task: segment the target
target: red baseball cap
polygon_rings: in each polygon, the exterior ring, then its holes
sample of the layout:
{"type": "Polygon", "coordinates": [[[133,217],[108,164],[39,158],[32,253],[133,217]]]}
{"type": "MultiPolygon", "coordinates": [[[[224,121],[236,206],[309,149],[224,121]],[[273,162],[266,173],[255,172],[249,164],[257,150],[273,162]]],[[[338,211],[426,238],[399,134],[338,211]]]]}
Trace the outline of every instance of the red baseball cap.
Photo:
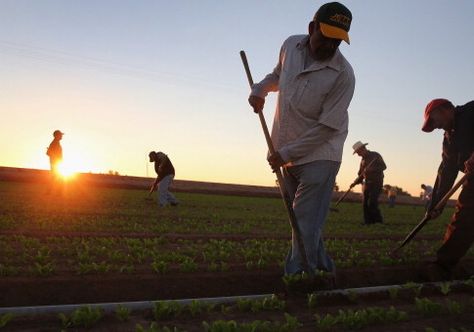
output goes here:
{"type": "Polygon", "coordinates": [[[430,117],[433,111],[434,110],[441,106],[445,104],[451,104],[450,100],[440,98],[439,99],[435,99],[429,102],[425,109],[424,116],[424,122],[422,127],[422,131],[427,132],[431,132],[435,129],[432,124],[431,117],[430,117]]]}

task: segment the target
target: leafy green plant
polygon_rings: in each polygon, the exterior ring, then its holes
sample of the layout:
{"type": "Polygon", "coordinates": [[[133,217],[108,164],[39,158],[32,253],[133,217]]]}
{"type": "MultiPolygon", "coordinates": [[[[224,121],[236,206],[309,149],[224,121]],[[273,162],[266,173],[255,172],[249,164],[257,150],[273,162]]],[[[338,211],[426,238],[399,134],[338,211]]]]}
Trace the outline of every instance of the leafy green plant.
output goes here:
{"type": "Polygon", "coordinates": [[[168,270],[168,264],[164,261],[153,261],[151,264],[153,271],[159,274],[165,274],[168,270]]]}
{"type": "Polygon", "coordinates": [[[414,296],[418,298],[421,293],[421,291],[423,286],[424,285],[413,282],[407,282],[401,287],[408,290],[412,290],[414,296]]]}
{"type": "Polygon", "coordinates": [[[193,258],[186,257],[180,265],[180,270],[183,272],[192,272],[197,270],[197,265],[194,260],[193,258]]]}
{"type": "Polygon", "coordinates": [[[219,270],[219,265],[215,262],[211,262],[208,266],[208,271],[213,272],[215,272],[219,270]]]}
{"type": "Polygon", "coordinates": [[[61,327],[64,329],[66,329],[72,326],[72,323],[69,317],[63,313],[59,313],[58,316],[61,322],[61,327]]]}
{"type": "Polygon", "coordinates": [[[461,304],[456,301],[452,300],[447,300],[446,303],[446,307],[449,313],[452,314],[461,314],[463,311],[461,304]]]}
{"type": "Polygon", "coordinates": [[[239,311],[246,312],[258,312],[262,310],[280,310],[284,309],[286,304],[284,300],[280,300],[274,293],[271,297],[267,297],[261,300],[257,300],[243,299],[238,300],[236,304],[239,311]]]}
{"type": "Polygon", "coordinates": [[[251,322],[245,323],[239,323],[233,320],[226,321],[224,320],[219,320],[209,323],[205,321],[202,324],[205,332],[256,332],[254,331],[262,332],[292,332],[297,330],[301,325],[297,319],[297,318],[285,313],[285,322],[275,322],[256,320],[251,322]]]}
{"type": "Polygon", "coordinates": [[[451,289],[451,283],[449,282],[444,282],[440,284],[440,290],[442,294],[446,296],[447,295],[450,293],[451,289]]]}
{"type": "Polygon", "coordinates": [[[399,288],[395,287],[391,288],[388,289],[389,296],[391,300],[396,300],[398,297],[399,288]]]}
{"type": "Polygon", "coordinates": [[[11,313],[5,313],[7,314],[0,315],[0,328],[2,328],[6,326],[14,317],[15,316],[11,313]]]}
{"type": "Polygon", "coordinates": [[[182,311],[182,306],[178,303],[174,301],[162,301],[160,302],[155,302],[153,308],[153,315],[156,320],[165,320],[169,319],[176,318],[179,316],[182,311]]]}
{"type": "Polygon", "coordinates": [[[351,310],[340,310],[336,316],[329,314],[323,317],[316,315],[316,327],[323,330],[328,330],[333,329],[336,325],[340,325],[348,329],[360,329],[375,324],[399,322],[407,319],[408,317],[405,312],[396,310],[393,306],[388,309],[377,307],[373,307],[355,311],[351,310]]]}
{"type": "Polygon", "coordinates": [[[18,274],[19,273],[19,269],[15,267],[11,266],[7,266],[3,264],[0,264],[0,277],[13,276],[18,274]]]}
{"type": "Polygon", "coordinates": [[[215,306],[214,304],[207,304],[203,302],[197,300],[193,300],[189,305],[185,306],[185,308],[184,309],[190,313],[192,317],[195,317],[205,312],[209,312],[213,310],[214,310],[215,306]]]}
{"type": "Polygon", "coordinates": [[[357,303],[358,295],[355,291],[351,290],[348,291],[346,296],[348,300],[352,303],[357,303]]]}
{"type": "Polygon", "coordinates": [[[223,314],[231,314],[229,313],[233,312],[234,308],[233,306],[223,305],[224,304],[220,305],[220,312],[223,314]]]}
{"type": "Polygon", "coordinates": [[[473,289],[474,289],[474,276],[471,276],[468,280],[464,281],[464,284],[468,286],[473,289]]]}
{"type": "Polygon", "coordinates": [[[55,269],[53,263],[51,262],[44,264],[43,264],[36,262],[34,266],[35,266],[35,273],[39,276],[45,277],[53,274],[55,269]]]}
{"type": "Polygon", "coordinates": [[[338,324],[338,320],[339,321],[337,317],[330,314],[325,315],[321,317],[318,313],[315,315],[316,323],[316,330],[329,330],[331,329],[338,324]]]}
{"type": "Polygon", "coordinates": [[[290,332],[295,331],[300,327],[303,325],[298,321],[297,317],[291,316],[290,314],[286,313],[284,314],[285,318],[285,323],[281,325],[280,330],[280,332],[290,332]]]}
{"type": "Polygon", "coordinates": [[[145,328],[139,324],[136,324],[136,332],[186,332],[176,327],[170,328],[166,326],[161,328],[160,328],[156,322],[152,322],[149,328],[145,328]]]}
{"type": "Polygon", "coordinates": [[[115,314],[118,319],[123,322],[128,321],[130,317],[130,313],[131,313],[130,309],[122,305],[118,305],[116,309],[115,310],[115,314]]]}
{"type": "Polygon", "coordinates": [[[442,305],[438,303],[432,301],[427,298],[415,298],[415,302],[416,310],[421,314],[424,316],[432,316],[436,315],[440,313],[442,309],[442,305]]]}
{"type": "Polygon", "coordinates": [[[283,275],[282,279],[284,283],[287,287],[289,289],[297,289],[298,287],[303,285],[309,281],[309,277],[307,273],[300,273],[302,274],[297,274],[283,275]]]}
{"type": "Polygon", "coordinates": [[[123,265],[119,268],[119,272],[122,273],[132,273],[135,269],[134,265],[132,264],[126,264],[128,265],[123,265]]]}
{"type": "Polygon", "coordinates": [[[59,315],[63,325],[69,326],[90,328],[95,324],[102,318],[103,314],[101,308],[93,308],[90,306],[84,306],[86,307],[81,307],[77,309],[72,312],[69,318],[66,315],[62,314],[59,315]]]}
{"type": "Polygon", "coordinates": [[[314,293],[312,293],[307,295],[307,299],[308,307],[310,308],[314,308],[318,305],[319,299],[318,300],[318,295],[314,293]]]}

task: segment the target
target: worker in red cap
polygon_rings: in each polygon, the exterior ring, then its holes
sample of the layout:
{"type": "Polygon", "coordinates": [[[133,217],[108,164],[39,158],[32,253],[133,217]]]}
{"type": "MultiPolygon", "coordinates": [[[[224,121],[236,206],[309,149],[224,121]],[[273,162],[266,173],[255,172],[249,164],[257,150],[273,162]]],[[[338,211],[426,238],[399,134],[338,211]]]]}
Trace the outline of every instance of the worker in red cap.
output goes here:
{"type": "MultiPolygon", "coordinates": [[[[427,212],[432,219],[437,217],[442,213],[442,209],[436,211],[435,206],[450,189],[454,183],[459,171],[469,174],[474,174],[474,100],[462,106],[454,106],[448,99],[434,99],[426,106],[422,131],[431,132],[435,129],[444,129],[444,134],[442,160],[439,168],[430,203],[427,212]]],[[[456,209],[447,228],[444,238],[444,242],[437,252],[437,257],[435,264],[444,277],[450,277],[455,266],[469,249],[474,240],[474,177],[470,175],[465,183],[456,203],[456,209]]]]}

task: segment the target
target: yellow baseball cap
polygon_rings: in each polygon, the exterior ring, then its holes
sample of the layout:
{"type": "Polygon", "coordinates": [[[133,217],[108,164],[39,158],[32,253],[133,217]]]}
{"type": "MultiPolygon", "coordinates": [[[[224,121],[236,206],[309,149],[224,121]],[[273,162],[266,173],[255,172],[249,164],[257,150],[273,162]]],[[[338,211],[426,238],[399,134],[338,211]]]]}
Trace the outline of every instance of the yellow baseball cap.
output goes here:
{"type": "Polygon", "coordinates": [[[352,19],[352,15],[349,9],[340,3],[338,2],[330,2],[332,3],[327,3],[321,6],[316,13],[313,20],[319,22],[320,26],[321,32],[325,37],[343,40],[350,45],[349,33],[350,27],[352,19]]]}

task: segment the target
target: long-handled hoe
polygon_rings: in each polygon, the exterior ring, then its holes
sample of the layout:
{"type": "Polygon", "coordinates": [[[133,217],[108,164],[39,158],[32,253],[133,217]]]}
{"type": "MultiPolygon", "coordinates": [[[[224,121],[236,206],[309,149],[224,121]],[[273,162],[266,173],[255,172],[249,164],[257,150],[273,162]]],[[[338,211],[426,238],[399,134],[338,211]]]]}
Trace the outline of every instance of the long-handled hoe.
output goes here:
{"type": "MultiPolygon", "coordinates": [[[[394,255],[409,242],[413,239],[418,232],[422,229],[429,220],[431,220],[431,215],[429,210],[419,224],[415,227],[413,229],[406,237],[400,245],[391,252],[391,255],[394,255]]],[[[470,174],[466,174],[462,176],[462,177],[445,195],[442,199],[438,202],[433,210],[441,210],[446,204],[450,198],[457,190],[460,186],[464,184],[470,174]]]]}
{"type": "MultiPolygon", "coordinates": [[[[286,188],[280,168],[278,168],[275,172],[278,182],[280,193],[282,197],[288,214],[291,227],[295,236],[302,259],[303,268],[311,277],[314,276],[314,272],[310,269],[307,258],[305,247],[292,205],[292,202],[286,188]]],[[[270,154],[274,154],[275,150],[268,129],[263,113],[264,112],[258,112],[258,114],[267,144],[270,154]]],[[[245,52],[240,50],[240,55],[245,69],[249,85],[252,87],[253,85],[253,80],[248,63],[245,52]]]]}

